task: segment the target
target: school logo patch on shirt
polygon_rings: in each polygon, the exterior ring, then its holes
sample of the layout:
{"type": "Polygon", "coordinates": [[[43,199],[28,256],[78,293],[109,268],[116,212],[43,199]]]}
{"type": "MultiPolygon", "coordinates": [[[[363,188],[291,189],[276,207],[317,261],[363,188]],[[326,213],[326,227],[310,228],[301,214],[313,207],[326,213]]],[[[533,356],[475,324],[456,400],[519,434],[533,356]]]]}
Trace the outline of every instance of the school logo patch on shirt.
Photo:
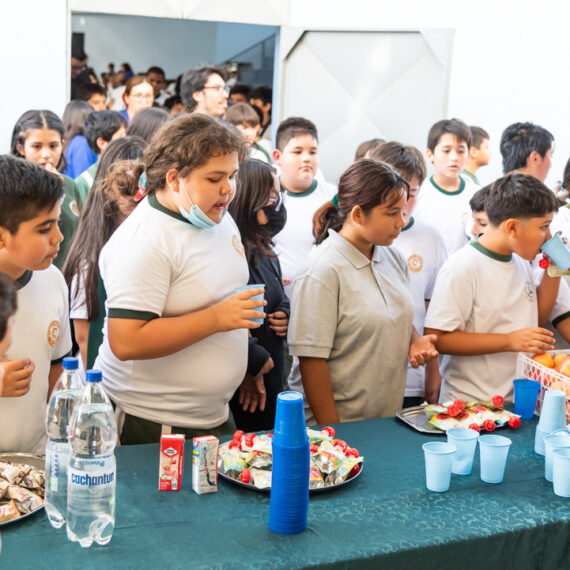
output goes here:
{"type": "Polygon", "coordinates": [[[412,254],[407,260],[407,264],[410,271],[415,272],[420,272],[423,267],[423,259],[421,255],[417,254],[412,254]]]}
{"type": "Polygon", "coordinates": [[[76,216],[79,217],[80,213],[80,211],[76,201],[74,200],[69,203],[69,208],[72,213],[76,216]]]}
{"type": "Polygon", "coordinates": [[[47,340],[50,347],[53,348],[56,346],[59,337],[60,331],[60,321],[54,320],[49,324],[47,332],[47,340]]]}
{"type": "Polygon", "coordinates": [[[244,257],[245,256],[244,252],[244,248],[239,237],[239,236],[234,234],[232,238],[232,243],[234,248],[237,252],[240,255],[244,257]]]}

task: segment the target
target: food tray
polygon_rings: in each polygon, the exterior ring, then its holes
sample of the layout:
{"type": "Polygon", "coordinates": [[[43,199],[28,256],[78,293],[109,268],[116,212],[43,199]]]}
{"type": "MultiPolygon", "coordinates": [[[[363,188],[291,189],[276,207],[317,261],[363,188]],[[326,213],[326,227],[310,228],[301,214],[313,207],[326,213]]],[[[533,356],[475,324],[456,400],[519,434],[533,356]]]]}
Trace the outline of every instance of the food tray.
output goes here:
{"type": "MultiPolygon", "coordinates": [[[[259,488],[252,484],[243,482],[221,472],[222,460],[221,457],[218,461],[218,473],[221,478],[231,483],[253,491],[265,493],[270,493],[270,487],[264,488],[259,488]]],[[[344,481],[338,484],[326,486],[325,487],[309,489],[309,493],[313,494],[332,491],[351,483],[357,479],[362,474],[364,461],[361,461],[358,473],[351,478],[344,481]]],[[[230,442],[226,442],[220,445],[220,448],[227,447],[230,442]]]]}
{"type": "MultiPolygon", "coordinates": [[[[5,462],[28,465],[37,469],[45,470],[45,459],[43,456],[26,453],[0,453],[0,461],[5,462]]],[[[44,504],[29,513],[24,514],[17,518],[9,521],[0,522],[0,527],[6,526],[21,521],[21,520],[33,515],[44,508],[44,504]]]]}
{"type": "MultiPolygon", "coordinates": [[[[417,431],[432,435],[446,435],[445,431],[436,427],[429,423],[430,418],[424,412],[424,408],[428,406],[426,404],[418,406],[412,407],[399,410],[396,414],[396,417],[417,431]]],[[[506,423],[503,425],[496,425],[496,429],[500,429],[509,425],[506,423]]],[[[480,402],[484,404],[486,402],[480,402]]]]}
{"type": "MultiPolygon", "coordinates": [[[[545,392],[549,389],[555,389],[565,391],[567,396],[566,401],[566,419],[570,422],[570,378],[552,368],[549,368],[533,360],[531,353],[519,353],[517,359],[516,378],[526,378],[532,380],[538,381],[541,385],[536,405],[535,414],[540,415],[541,408],[545,392]]],[[[548,351],[551,355],[560,354],[570,354],[570,350],[557,350],[553,351],[548,351]]]]}

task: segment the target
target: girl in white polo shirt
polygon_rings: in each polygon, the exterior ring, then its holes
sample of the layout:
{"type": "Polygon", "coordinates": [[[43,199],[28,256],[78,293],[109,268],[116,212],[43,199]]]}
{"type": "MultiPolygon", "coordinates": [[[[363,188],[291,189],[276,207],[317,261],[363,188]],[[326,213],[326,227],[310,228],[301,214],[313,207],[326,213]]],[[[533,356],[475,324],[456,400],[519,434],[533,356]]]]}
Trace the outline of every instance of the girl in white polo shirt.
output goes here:
{"type": "Polygon", "coordinates": [[[437,355],[432,343],[436,336],[420,337],[413,327],[414,307],[409,287],[406,261],[396,249],[390,246],[406,223],[401,215],[406,203],[408,184],[389,165],[367,158],[351,165],[340,178],[337,199],[320,210],[316,239],[318,246],[311,253],[304,269],[293,283],[288,341],[290,353],[298,357],[289,380],[291,388],[303,391],[306,397],[306,417],[309,424],[359,420],[393,415],[402,405],[406,380],[408,357],[415,368],[437,355]]]}
{"type": "MultiPolygon", "coordinates": [[[[248,282],[248,269],[238,229],[226,210],[235,193],[235,179],[244,150],[241,138],[213,118],[193,113],[166,123],[156,134],[143,156],[146,167],[147,194],[136,209],[114,233],[101,252],[100,271],[107,294],[104,339],[94,366],[103,371],[105,388],[117,406],[121,442],[125,444],[156,442],[162,433],[184,433],[189,436],[232,432],[233,427],[229,414],[228,402],[238,386],[263,409],[265,394],[262,384],[244,380],[247,362],[248,329],[260,326],[249,319],[261,316],[255,308],[265,305],[265,301],[249,299],[263,291],[256,289],[234,294],[234,288],[248,282]]],[[[112,175],[126,184],[138,184],[122,171],[119,162],[112,175]]]]}

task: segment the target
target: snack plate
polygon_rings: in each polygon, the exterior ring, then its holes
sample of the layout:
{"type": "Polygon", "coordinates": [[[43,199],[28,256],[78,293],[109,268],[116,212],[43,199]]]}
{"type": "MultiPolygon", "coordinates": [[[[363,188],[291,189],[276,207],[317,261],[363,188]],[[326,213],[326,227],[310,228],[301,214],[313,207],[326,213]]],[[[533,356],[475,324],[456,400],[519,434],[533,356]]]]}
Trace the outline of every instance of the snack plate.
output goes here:
{"type": "MultiPolygon", "coordinates": [[[[435,427],[429,423],[429,417],[424,413],[424,409],[428,404],[424,405],[407,408],[399,410],[396,414],[396,417],[417,431],[432,435],[446,435],[445,431],[435,427]]],[[[503,425],[496,425],[496,429],[501,429],[508,425],[506,423],[503,425]]]]}
{"type": "MultiPolygon", "coordinates": [[[[253,491],[268,493],[270,492],[270,488],[259,488],[254,485],[242,482],[241,480],[235,479],[221,472],[222,461],[220,457],[218,461],[218,473],[220,477],[234,484],[253,491]]],[[[359,477],[363,470],[363,461],[360,465],[360,469],[356,475],[349,479],[335,485],[332,485],[320,488],[309,489],[310,494],[325,492],[337,489],[351,483],[359,477]]],[[[220,448],[228,446],[230,442],[226,442],[220,445],[220,448]]]]}
{"type": "MultiPolygon", "coordinates": [[[[0,453],[0,461],[28,465],[37,469],[45,470],[45,458],[42,456],[26,453],[0,453]]],[[[42,506],[30,512],[10,521],[0,522],[0,527],[6,526],[20,521],[36,513],[44,508],[43,503],[42,506]]]]}

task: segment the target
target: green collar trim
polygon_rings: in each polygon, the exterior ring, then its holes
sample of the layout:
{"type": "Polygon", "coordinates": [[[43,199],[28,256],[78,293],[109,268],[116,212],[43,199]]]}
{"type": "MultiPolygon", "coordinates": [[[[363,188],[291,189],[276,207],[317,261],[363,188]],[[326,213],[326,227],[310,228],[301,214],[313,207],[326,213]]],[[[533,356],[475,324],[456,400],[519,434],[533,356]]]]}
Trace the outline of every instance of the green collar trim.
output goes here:
{"type": "Polygon", "coordinates": [[[403,232],[411,228],[414,224],[414,220],[413,216],[411,216],[407,225],[401,229],[401,232],[403,232]]]}
{"type": "Polygon", "coordinates": [[[476,175],[466,170],[465,169],[462,173],[462,175],[466,176],[474,182],[475,184],[480,185],[480,184],[476,175]]]}
{"type": "Polygon", "coordinates": [[[154,192],[148,194],[148,201],[150,206],[157,210],[178,220],[189,224],[191,223],[182,216],[182,215],[171,210],[159,203],[154,192]]]}
{"type": "Polygon", "coordinates": [[[282,189],[286,192],[288,196],[293,197],[301,198],[310,195],[317,187],[318,183],[316,178],[307,189],[301,192],[294,192],[288,189],[284,186],[282,182],[280,182],[282,189]]]}
{"type": "Polygon", "coordinates": [[[435,181],[434,176],[430,176],[430,181],[435,188],[442,193],[446,195],[457,195],[461,193],[464,189],[465,187],[465,181],[464,179],[460,177],[460,185],[457,191],[449,191],[445,190],[438,185],[435,181]]]}
{"type": "Polygon", "coordinates": [[[26,286],[30,281],[32,277],[33,273],[34,272],[30,270],[26,270],[24,274],[19,278],[15,281],[16,289],[19,290],[26,286]]]}
{"type": "Polygon", "coordinates": [[[472,246],[480,252],[485,255],[495,260],[502,262],[509,262],[512,258],[512,254],[506,255],[499,254],[483,246],[478,240],[474,239],[469,242],[471,246],[472,246]]]}

